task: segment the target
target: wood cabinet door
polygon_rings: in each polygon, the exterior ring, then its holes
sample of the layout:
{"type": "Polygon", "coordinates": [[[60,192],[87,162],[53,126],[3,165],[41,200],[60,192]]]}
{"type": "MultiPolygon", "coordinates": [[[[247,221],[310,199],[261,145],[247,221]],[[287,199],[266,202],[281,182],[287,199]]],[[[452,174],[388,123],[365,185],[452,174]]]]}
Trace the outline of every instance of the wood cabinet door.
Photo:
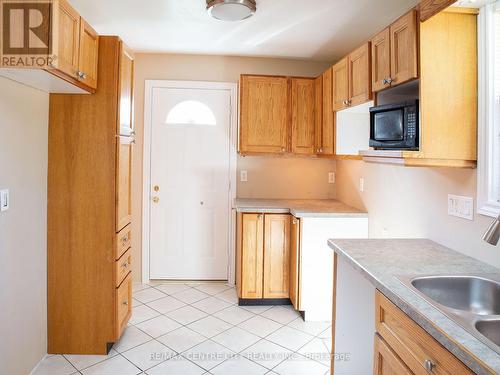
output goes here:
{"type": "Polygon", "coordinates": [[[65,73],[73,78],[78,79],[79,63],[80,26],[81,17],[69,4],[66,0],[58,0],[55,5],[57,8],[56,13],[57,33],[54,35],[57,42],[56,50],[54,51],[57,57],[55,61],[54,66],[60,71],[65,73]]]}
{"type": "Polygon", "coordinates": [[[134,63],[134,57],[130,50],[121,42],[121,52],[119,68],[120,73],[119,93],[120,97],[119,104],[119,118],[117,134],[124,135],[131,135],[133,131],[133,97],[134,63]]]}
{"type": "Polygon", "coordinates": [[[411,375],[413,374],[396,354],[379,335],[376,334],[374,344],[374,368],[373,375],[411,375]]]}
{"type": "Polygon", "coordinates": [[[85,20],[81,19],[80,24],[79,60],[79,72],[81,72],[81,77],[78,77],[80,81],[90,87],[97,88],[98,59],[99,41],[99,36],[95,31],[85,20]]]}
{"type": "Polygon", "coordinates": [[[323,112],[322,114],[323,100],[323,78],[320,74],[315,80],[315,152],[320,155],[320,150],[322,146],[322,118],[323,112]]]}
{"type": "Polygon", "coordinates": [[[391,64],[391,71],[392,85],[397,85],[418,77],[418,62],[417,39],[417,12],[412,10],[390,26],[391,64]]]}
{"type": "Polygon", "coordinates": [[[117,233],[131,222],[132,213],[131,212],[132,203],[131,199],[132,163],[132,157],[133,139],[130,137],[119,137],[117,141],[117,147],[116,186],[116,231],[117,233]]]}
{"type": "Polygon", "coordinates": [[[375,36],[371,41],[372,74],[372,88],[375,93],[386,88],[390,87],[391,69],[391,56],[390,41],[391,37],[390,28],[387,28],[375,36]]]}
{"type": "Polygon", "coordinates": [[[290,239],[290,276],[289,281],[290,299],[295,310],[300,310],[300,241],[300,219],[293,217],[291,222],[290,239]]]}
{"type": "Polygon", "coordinates": [[[240,136],[240,151],[243,153],[285,153],[288,149],[289,111],[289,86],[287,77],[255,76],[242,76],[240,89],[241,91],[240,106],[241,113],[240,136]]]}
{"type": "Polygon", "coordinates": [[[266,214],[264,222],[264,284],[263,297],[268,299],[279,298],[290,298],[289,290],[290,243],[291,215],[271,214],[266,214]]]}
{"type": "Polygon", "coordinates": [[[348,58],[349,96],[349,106],[355,106],[366,102],[372,99],[371,80],[370,47],[370,43],[367,43],[362,46],[350,54],[348,58]]]}
{"type": "Polygon", "coordinates": [[[322,92],[322,125],[320,155],[335,155],[335,132],[334,123],[335,119],[333,107],[333,71],[330,67],[322,76],[322,83],[323,87],[322,92]]]}
{"type": "Polygon", "coordinates": [[[347,108],[348,104],[349,94],[349,79],[348,58],[346,57],[333,66],[332,75],[333,73],[333,105],[334,111],[338,111],[347,108]]]}
{"type": "Polygon", "coordinates": [[[241,274],[238,278],[241,283],[241,298],[254,299],[258,299],[263,297],[263,280],[264,258],[264,214],[243,214],[241,218],[241,261],[241,274]]]}
{"type": "Polygon", "coordinates": [[[291,92],[292,112],[291,125],[292,123],[291,151],[296,154],[309,155],[315,154],[315,129],[316,125],[315,110],[315,94],[316,88],[314,79],[304,78],[291,78],[291,92]]]}

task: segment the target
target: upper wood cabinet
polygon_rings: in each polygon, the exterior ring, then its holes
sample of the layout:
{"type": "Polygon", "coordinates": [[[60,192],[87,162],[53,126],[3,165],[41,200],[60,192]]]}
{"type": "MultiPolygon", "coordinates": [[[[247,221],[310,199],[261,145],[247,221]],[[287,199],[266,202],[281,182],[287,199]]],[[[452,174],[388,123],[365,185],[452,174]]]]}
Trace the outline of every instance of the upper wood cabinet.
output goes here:
{"type": "Polygon", "coordinates": [[[348,58],[349,95],[348,104],[349,107],[358,105],[366,102],[372,99],[373,96],[371,88],[371,67],[370,63],[371,59],[370,48],[370,43],[366,43],[350,54],[348,58]]]}
{"type": "Polygon", "coordinates": [[[335,136],[333,102],[333,68],[330,68],[317,78],[316,101],[316,109],[317,113],[316,120],[316,151],[318,155],[327,156],[331,156],[335,154],[335,136]]]}
{"type": "Polygon", "coordinates": [[[308,78],[291,78],[292,115],[291,120],[292,129],[291,130],[291,151],[296,154],[311,155],[315,154],[315,142],[316,112],[315,108],[316,104],[316,97],[315,92],[316,88],[315,80],[308,78]]]}
{"type": "Polygon", "coordinates": [[[383,31],[378,34],[371,40],[372,70],[372,80],[373,91],[375,92],[404,83],[413,79],[418,78],[418,41],[417,18],[417,12],[413,10],[403,16],[383,31]]]}
{"type": "Polygon", "coordinates": [[[284,153],[288,151],[289,124],[289,83],[287,77],[255,76],[244,75],[241,77],[240,88],[241,93],[240,102],[240,111],[241,115],[240,124],[240,151],[243,153],[284,153]]]}
{"type": "Polygon", "coordinates": [[[54,41],[54,53],[56,56],[53,66],[62,72],[75,79],[78,79],[79,63],[80,39],[81,25],[80,27],[81,18],[77,11],[65,0],[57,0],[54,5],[56,7],[54,14],[56,21],[55,25],[57,32],[52,36],[57,40],[54,41]]]}
{"type": "Polygon", "coordinates": [[[80,24],[80,33],[78,69],[78,79],[84,84],[95,89],[97,86],[98,60],[99,38],[97,33],[85,20],[81,19],[80,24]]]}
{"type": "Polygon", "coordinates": [[[268,299],[283,298],[290,298],[289,292],[290,274],[289,266],[290,262],[290,237],[291,215],[265,214],[264,251],[264,278],[263,297],[268,299]]]}
{"type": "Polygon", "coordinates": [[[339,111],[349,107],[361,104],[372,99],[371,85],[370,44],[366,43],[333,66],[333,111],[339,111]]]}
{"type": "Polygon", "coordinates": [[[124,135],[133,135],[133,93],[134,85],[133,87],[134,73],[134,58],[132,52],[122,43],[120,62],[120,97],[119,108],[120,106],[117,134],[124,135]]]}
{"type": "Polygon", "coordinates": [[[349,58],[347,57],[341,60],[336,64],[332,67],[333,87],[333,105],[334,111],[338,111],[344,109],[348,107],[349,93],[349,68],[348,64],[349,58]]]}
{"type": "Polygon", "coordinates": [[[390,28],[387,28],[379,33],[371,40],[372,56],[372,88],[375,93],[390,86],[388,79],[391,75],[391,54],[390,41],[391,37],[390,28]]]}

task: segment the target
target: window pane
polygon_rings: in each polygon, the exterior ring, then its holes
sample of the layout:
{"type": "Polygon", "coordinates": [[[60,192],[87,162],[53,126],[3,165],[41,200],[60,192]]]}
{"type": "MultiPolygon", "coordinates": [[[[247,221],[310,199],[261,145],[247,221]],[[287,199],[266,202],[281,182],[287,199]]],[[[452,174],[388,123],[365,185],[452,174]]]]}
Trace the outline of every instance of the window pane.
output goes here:
{"type": "Polygon", "coordinates": [[[187,100],[189,101],[184,101],[174,106],[167,115],[166,123],[170,125],[197,125],[216,126],[216,119],[212,110],[205,104],[201,102],[193,100],[187,100]]]}

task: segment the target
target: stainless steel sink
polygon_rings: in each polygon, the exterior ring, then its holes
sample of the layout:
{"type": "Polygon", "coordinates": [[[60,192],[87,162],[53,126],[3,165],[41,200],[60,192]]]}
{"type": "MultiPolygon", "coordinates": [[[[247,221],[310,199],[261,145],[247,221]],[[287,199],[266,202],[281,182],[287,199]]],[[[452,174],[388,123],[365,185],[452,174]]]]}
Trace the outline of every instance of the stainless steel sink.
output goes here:
{"type": "Polygon", "coordinates": [[[405,277],[398,277],[404,284],[427,301],[459,324],[481,341],[500,354],[500,274],[492,275],[440,275],[405,277]]]}
{"type": "Polygon", "coordinates": [[[430,276],[416,278],[411,281],[412,286],[431,299],[440,304],[450,308],[468,312],[479,315],[500,315],[500,282],[480,277],[472,276],[430,276]]]}

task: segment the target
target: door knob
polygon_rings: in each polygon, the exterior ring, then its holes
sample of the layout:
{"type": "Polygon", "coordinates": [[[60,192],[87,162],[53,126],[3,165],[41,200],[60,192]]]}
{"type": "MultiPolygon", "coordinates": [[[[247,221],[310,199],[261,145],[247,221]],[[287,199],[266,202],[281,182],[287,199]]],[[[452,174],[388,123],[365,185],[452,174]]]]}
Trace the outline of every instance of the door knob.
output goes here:
{"type": "Polygon", "coordinates": [[[152,198],[152,200],[154,203],[158,203],[160,199],[158,198],[160,197],[156,197],[156,196],[152,198]]]}

